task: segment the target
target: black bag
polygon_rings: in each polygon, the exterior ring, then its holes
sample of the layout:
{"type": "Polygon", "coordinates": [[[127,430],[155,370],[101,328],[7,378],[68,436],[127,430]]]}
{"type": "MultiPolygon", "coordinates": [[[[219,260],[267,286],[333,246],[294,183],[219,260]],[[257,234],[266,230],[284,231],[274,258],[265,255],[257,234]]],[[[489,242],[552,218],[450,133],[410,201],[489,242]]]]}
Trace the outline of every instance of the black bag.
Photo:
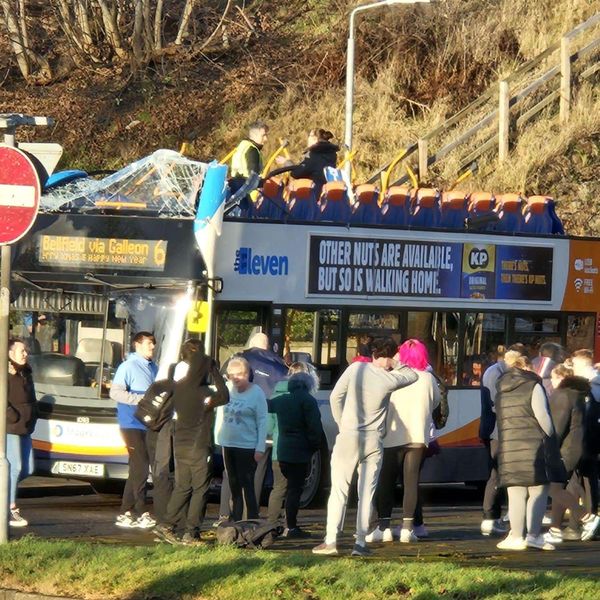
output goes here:
{"type": "Polygon", "coordinates": [[[257,549],[270,547],[278,536],[282,533],[282,528],[276,524],[258,520],[244,520],[236,522],[232,521],[227,521],[221,524],[217,527],[216,534],[217,543],[223,545],[234,545],[240,548],[248,548],[257,549]]]}
{"type": "Polygon", "coordinates": [[[174,388],[174,384],[169,381],[163,381],[152,384],[138,404],[135,413],[135,417],[150,430],[155,431],[160,431],[164,424],[171,420],[174,410],[173,396],[174,388]]]}

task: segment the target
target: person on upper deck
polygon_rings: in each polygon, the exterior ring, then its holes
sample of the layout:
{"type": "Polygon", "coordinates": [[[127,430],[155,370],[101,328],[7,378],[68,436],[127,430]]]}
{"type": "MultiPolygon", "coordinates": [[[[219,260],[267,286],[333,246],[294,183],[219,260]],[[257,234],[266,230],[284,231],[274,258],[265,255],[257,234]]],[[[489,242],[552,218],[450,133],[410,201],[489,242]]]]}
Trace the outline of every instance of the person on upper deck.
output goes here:
{"type": "Polygon", "coordinates": [[[330,141],[334,137],[332,132],[319,128],[309,130],[307,145],[302,161],[295,165],[287,163],[287,165],[270,172],[271,177],[288,171],[292,177],[297,179],[304,178],[312,179],[317,185],[321,186],[327,181],[323,170],[327,167],[335,168],[337,163],[337,153],[341,149],[330,141]]]}
{"type": "Polygon", "coordinates": [[[262,149],[267,140],[269,128],[263,121],[256,121],[249,125],[248,130],[248,136],[239,143],[232,157],[231,164],[231,176],[243,180],[247,179],[253,172],[260,175],[263,168],[263,162],[262,149]]]}

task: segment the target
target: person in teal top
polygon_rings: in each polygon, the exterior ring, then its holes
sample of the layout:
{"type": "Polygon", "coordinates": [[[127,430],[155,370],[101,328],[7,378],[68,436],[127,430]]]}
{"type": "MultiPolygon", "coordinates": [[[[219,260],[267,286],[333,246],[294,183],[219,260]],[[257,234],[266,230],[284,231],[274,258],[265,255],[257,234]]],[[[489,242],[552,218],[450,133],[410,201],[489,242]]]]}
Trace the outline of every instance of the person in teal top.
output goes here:
{"type": "Polygon", "coordinates": [[[270,522],[278,522],[284,498],[286,511],[286,528],[283,535],[288,538],[300,538],[308,535],[297,526],[297,517],[302,490],[312,455],[320,448],[323,432],[318,404],[312,394],[316,389],[318,381],[309,371],[309,367],[303,363],[294,363],[290,368],[290,379],[278,383],[269,404],[269,425],[273,438],[273,464],[274,486],[269,498],[268,517],[270,522]]]}
{"type": "Polygon", "coordinates": [[[234,521],[241,520],[245,504],[248,519],[259,518],[258,504],[254,489],[254,476],[257,464],[266,450],[267,404],[265,395],[261,388],[249,381],[250,371],[248,361],[240,357],[235,357],[227,364],[227,372],[229,396],[229,403],[217,408],[215,426],[215,442],[223,448],[223,456],[232,495],[232,509],[231,516],[234,521]]]}

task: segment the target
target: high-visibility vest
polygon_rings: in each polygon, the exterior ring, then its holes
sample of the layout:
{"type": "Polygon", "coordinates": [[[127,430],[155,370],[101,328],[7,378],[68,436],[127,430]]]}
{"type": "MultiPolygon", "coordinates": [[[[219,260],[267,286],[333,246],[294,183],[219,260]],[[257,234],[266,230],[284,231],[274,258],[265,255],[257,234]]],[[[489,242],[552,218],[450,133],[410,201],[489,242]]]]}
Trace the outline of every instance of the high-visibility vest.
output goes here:
{"type": "Polygon", "coordinates": [[[250,174],[246,158],[247,151],[251,148],[255,148],[259,155],[259,169],[258,173],[260,174],[262,170],[262,155],[256,144],[250,140],[244,139],[239,144],[232,157],[231,164],[231,175],[235,177],[239,175],[247,178],[250,174]]]}

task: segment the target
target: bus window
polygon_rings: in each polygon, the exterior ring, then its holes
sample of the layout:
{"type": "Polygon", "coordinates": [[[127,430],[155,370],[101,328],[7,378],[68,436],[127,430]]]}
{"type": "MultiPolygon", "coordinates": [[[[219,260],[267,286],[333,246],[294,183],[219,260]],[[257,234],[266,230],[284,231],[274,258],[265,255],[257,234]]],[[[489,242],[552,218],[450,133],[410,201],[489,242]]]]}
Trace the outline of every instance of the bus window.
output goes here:
{"type": "Polygon", "coordinates": [[[322,387],[327,387],[334,382],[338,374],[340,362],[339,349],[339,334],[340,310],[326,309],[311,311],[288,308],[285,312],[285,332],[284,359],[289,365],[293,362],[308,362],[314,365],[318,371],[322,387]]]}
{"type": "Polygon", "coordinates": [[[420,340],[427,346],[430,362],[436,374],[449,385],[456,385],[457,381],[458,341],[458,325],[459,321],[457,313],[432,312],[420,311],[410,311],[407,316],[407,339],[415,338],[420,340]]]}
{"type": "Polygon", "coordinates": [[[263,324],[261,319],[261,315],[258,310],[235,310],[223,309],[217,314],[216,333],[216,355],[220,364],[223,365],[231,356],[244,350],[251,336],[255,333],[262,331],[263,324]]]}
{"type": "Polygon", "coordinates": [[[497,360],[498,352],[502,350],[506,343],[506,316],[498,313],[465,313],[464,318],[464,354],[461,377],[461,384],[467,386],[480,386],[481,378],[486,368],[497,360]]]}
{"type": "Polygon", "coordinates": [[[560,330],[560,321],[559,316],[540,313],[535,313],[531,314],[519,314],[514,317],[514,331],[511,337],[511,343],[516,342],[523,343],[530,358],[535,358],[538,353],[540,345],[546,342],[552,342],[563,345],[562,336],[560,330]]]}
{"type": "Polygon", "coordinates": [[[568,315],[566,337],[566,349],[568,354],[572,354],[575,350],[586,348],[594,348],[595,319],[594,315],[575,314],[573,315],[568,315]]]}
{"type": "Polygon", "coordinates": [[[400,326],[400,315],[396,313],[374,313],[354,312],[349,314],[348,319],[348,333],[346,343],[346,362],[351,363],[361,354],[366,352],[370,341],[374,338],[387,336],[393,338],[399,345],[401,341],[400,326]]]}

